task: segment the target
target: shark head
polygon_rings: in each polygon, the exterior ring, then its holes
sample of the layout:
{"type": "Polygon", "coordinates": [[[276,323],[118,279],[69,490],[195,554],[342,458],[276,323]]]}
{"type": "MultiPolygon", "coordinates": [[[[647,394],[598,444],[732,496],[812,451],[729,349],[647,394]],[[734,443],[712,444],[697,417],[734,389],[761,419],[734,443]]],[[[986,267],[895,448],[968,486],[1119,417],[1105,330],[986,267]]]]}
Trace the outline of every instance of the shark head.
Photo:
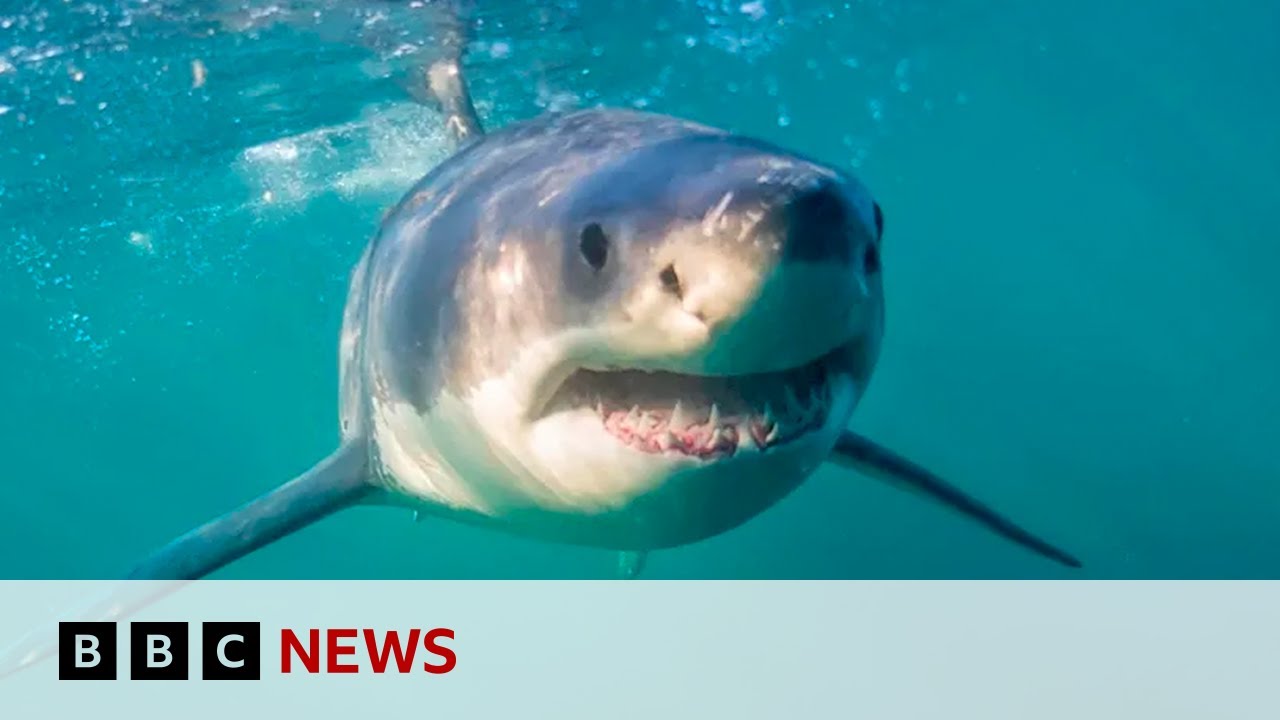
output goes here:
{"type": "MultiPolygon", "coordinates": [[[[444,492],[448,504],[507,518],[539,518],[584,542],[620,547],[654,547],[696,540],[745,521],[791,490],[828,457],[870,377],[883,333],[880,207],[853,177],[761,142],[689,124],[648,129],[644,115],[628,113],[569,144],[553,128],[542,131],[541,144],[494,158],[473,158],[463,177],[473,180],[460,195],[420,202],[393,236],[402,259],[426,270],[404,273],[371,291],[384,312],[381,356],[398,358],[378,368],[387,406],[405,410],[384,424],[404,448],[390,470],[410,496],[444,492]],[[431,235],[450,227],[463,240],[431,235]],[[428,228],[412,220],[435,212],[428,228]],[[534,174],[524,165],[532,154],[539,160],[534,174]],[[424,455],[436,466],[418,473],[424,455]]],[[[518,136],[499,148],[531,142],[518,136]]]]}

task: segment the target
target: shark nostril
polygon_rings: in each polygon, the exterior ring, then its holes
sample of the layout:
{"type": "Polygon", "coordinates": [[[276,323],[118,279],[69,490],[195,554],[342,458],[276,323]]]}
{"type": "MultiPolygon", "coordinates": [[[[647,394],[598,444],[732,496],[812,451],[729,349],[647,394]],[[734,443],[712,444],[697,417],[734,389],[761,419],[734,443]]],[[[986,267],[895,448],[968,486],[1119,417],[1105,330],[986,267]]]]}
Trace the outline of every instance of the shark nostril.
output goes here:
{"type": "Polygon", "coordinates": [[[682,298],[683,292],[678,275],[673,264],[668,264],[659,274],[659,278],[664,290],[672,294],[678,299],[682,298]]]}

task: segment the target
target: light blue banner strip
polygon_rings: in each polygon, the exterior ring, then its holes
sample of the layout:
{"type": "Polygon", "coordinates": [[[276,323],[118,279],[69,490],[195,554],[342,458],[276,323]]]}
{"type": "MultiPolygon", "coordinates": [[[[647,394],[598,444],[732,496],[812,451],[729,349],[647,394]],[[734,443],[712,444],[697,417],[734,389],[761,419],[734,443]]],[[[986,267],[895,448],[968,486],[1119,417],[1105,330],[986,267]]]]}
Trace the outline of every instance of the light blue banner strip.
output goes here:
{"type": "MultiPolygon", "coordinates": [[[[190,681],[131,681],[128,624],[119,623],[118,681],[59,681],[56,658],[0,680],[0,718],[318,718],[393,717],[609,719],[630,718],[933,718],[955,720],[1280,718],[1280,583],[1256,582],[248,582],[203,581],[185,586],[139,611],[133,620],[190,622],[190,681]],[[432,658],[420,649],[411,672],[373,674],[363,638],[337,641],[355,650],[341,659],[360,666],[354,674],[305,673],[295,653],[291,675],[280,674],[283,628],[306,640],[309,629],[342,628],[373,631],[450,629],[457,666],[445,675],[425,672],[416,666],[432,658]],[[203,681],[201,677],[202,621],[261,622],[261,682],[203,681]]],[[[0,647],[41,628],[55,637],[59,608],[113,589],[112,583],[0,582],[0,647]]]]}

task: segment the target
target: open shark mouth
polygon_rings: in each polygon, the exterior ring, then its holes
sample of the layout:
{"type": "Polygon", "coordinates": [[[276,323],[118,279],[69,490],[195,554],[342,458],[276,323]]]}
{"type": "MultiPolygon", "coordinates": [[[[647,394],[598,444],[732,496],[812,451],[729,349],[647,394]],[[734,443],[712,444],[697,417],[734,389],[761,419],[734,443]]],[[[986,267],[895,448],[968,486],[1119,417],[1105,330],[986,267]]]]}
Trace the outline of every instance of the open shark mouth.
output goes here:
{"type": "Polygon", "coordinates": [[[707,460],[724,459],[750,449],[761,453],[793,441],[825,426],[832,404],[832,378],[839,372],[832,353],[800,367],[784,371],[732,376],[707,376],[643,370],[577,370],[561,385],[551,406],[556,409],[593,409],[607,432],[628,446],[645,453],[682,455],[707,460]]]}

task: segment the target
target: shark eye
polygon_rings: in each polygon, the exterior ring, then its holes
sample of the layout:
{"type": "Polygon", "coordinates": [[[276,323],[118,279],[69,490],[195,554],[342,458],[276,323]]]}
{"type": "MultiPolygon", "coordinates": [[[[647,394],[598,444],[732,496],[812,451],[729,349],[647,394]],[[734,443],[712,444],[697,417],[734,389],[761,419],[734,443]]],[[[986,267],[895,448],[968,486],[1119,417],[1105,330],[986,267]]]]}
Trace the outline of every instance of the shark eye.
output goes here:
{"type": "Polygon", "coordinates": [[[583,257],[592,268],[597,271],[601,270],[607,261],[609,248],[609,238],[598,223],[590,223],[583,228],[580,235],[580,250],[583,257]]]}
{"type": "Polygon", "coordinates": [[[682,298],[682,289],[679,278],[673,265],[669,264],[659,273],[659,279],[666,291],[672,294],[677,298],[682,298]]]}
{"type": "Polygon", "coordinates": [[[877,245],[873,244],[869,244],[864,251],[863,264],[864,272],[868,274],[875,274],[879,272],[881,267],[879,251],[877,245]]]}
{"type": "Polygon", "coordinates": [[[884,221],[882,209],[877,203],[873,203],[874,216],[874,220],[877,232],[877,240],[883,236],[884,226],[884,221]]]}

